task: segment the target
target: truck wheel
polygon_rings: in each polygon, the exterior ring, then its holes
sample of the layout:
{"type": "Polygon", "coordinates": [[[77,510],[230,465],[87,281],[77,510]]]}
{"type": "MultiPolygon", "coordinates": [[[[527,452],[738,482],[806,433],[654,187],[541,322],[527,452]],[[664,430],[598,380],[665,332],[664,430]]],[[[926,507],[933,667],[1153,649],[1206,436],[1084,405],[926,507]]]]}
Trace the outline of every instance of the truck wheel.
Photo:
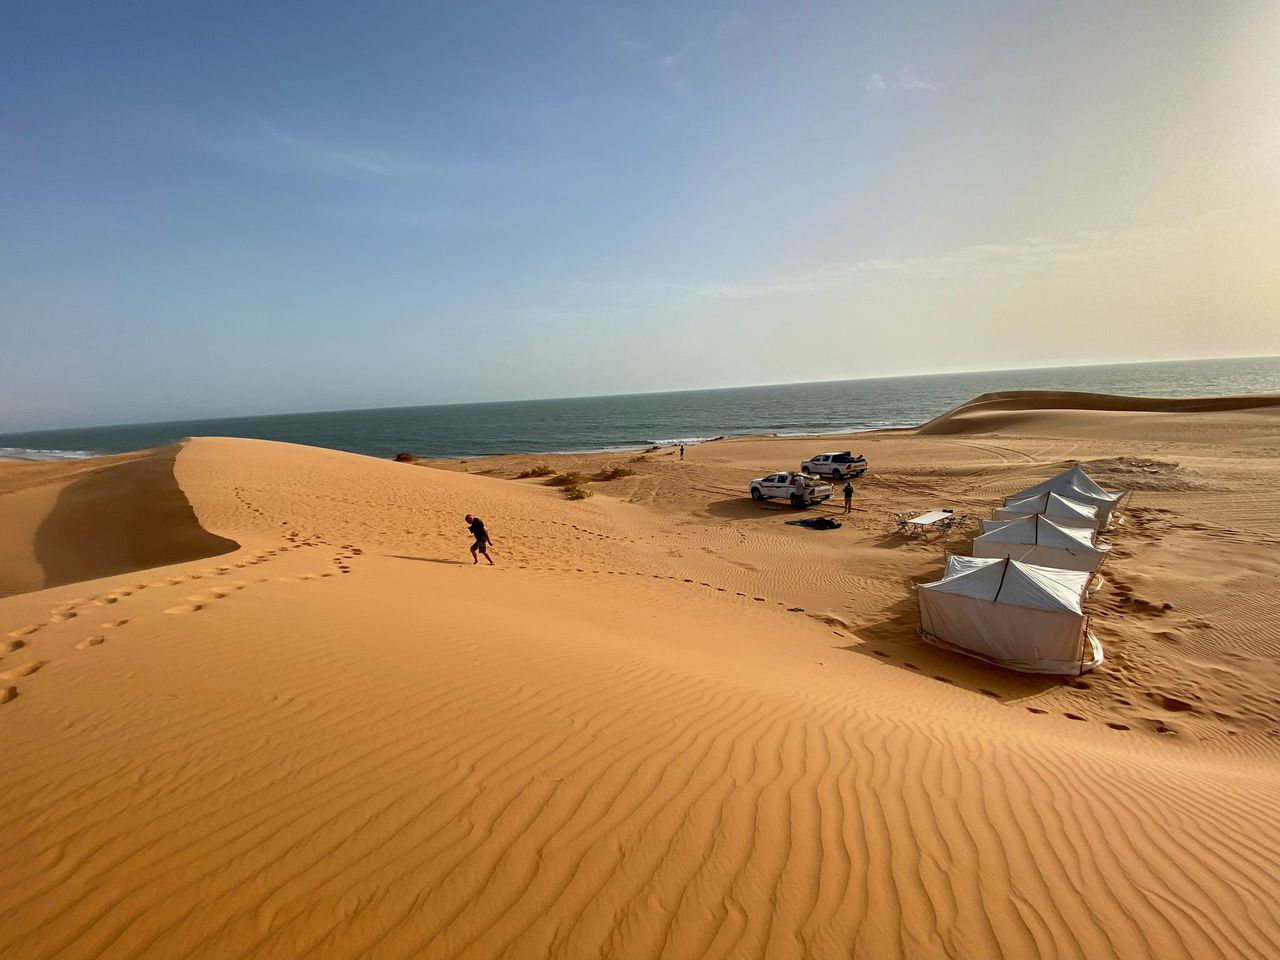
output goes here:
{"type": "Polygon", "coordinates": [[[805,505],[805,498],[799,494],[791,494],[790,501],[793,507],[797,509],[802,509],[805,505]]]}
{"type": "Polygon", "coordinates": [[[839,482],[843,477],[843,475],[839,469],[834,469],[831,476],[834,482],[839,482]]]}
{"type": "Polygon", "coordinates": [[[752,487],[750,492],[753,499],[757,501],[763,500],[763,495],[760,489],[756,487],[752,487]]]}

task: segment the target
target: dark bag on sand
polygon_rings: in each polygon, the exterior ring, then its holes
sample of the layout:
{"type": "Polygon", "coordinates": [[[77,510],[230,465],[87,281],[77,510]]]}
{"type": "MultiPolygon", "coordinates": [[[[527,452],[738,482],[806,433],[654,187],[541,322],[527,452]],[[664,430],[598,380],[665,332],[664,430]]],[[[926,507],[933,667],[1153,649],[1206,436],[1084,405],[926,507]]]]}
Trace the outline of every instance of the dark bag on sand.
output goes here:
{"type": "Polygon", "coordinates": [[[819,530],[830,530],[842,527],[842,523],[827,517],[820,517],[818,518],[786,521],[788,525],[794,525],[819,530]]]}

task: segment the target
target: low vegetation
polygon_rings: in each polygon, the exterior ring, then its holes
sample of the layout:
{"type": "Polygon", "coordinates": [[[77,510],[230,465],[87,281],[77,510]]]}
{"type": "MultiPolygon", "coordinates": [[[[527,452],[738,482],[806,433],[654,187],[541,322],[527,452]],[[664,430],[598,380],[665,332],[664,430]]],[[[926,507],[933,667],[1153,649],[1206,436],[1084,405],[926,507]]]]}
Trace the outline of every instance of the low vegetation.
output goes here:
{"type": "Polygon", "coordinates": [[[614,466],[609,468],[602,470],[590,478],[594,481],[607,482],[632,476],[636,473],[632,469],[620,466],[614,466]]]}
{"type": "Polygon", "coordinates": [[[570,500],[581,500],[591,496],[591,492],[585,487],[580,484],[574,484],[564,488],[564,498],[570,500]]]}
{"type": "Polygon", "coordinates": [[[544,463],[540,463],[536,465],[518,473],[516,479],[538,478],[552,476],[555,474],[555,470],[550,464],[544,463]]]}
{"type": "Polygon", "coordinates": [[[401,451],[396,454],[394,458],[395,462],[407,462],[412,463],[415,459],[414,455],[406,451],[401,451]]]}
{"type": "Polygon", "coordinates": [[[579,485],[587,481],[581,473],[574,471],[563,473],[551,477],[545,481],[546,485],[557,487],[569,487],[579,485]]]}

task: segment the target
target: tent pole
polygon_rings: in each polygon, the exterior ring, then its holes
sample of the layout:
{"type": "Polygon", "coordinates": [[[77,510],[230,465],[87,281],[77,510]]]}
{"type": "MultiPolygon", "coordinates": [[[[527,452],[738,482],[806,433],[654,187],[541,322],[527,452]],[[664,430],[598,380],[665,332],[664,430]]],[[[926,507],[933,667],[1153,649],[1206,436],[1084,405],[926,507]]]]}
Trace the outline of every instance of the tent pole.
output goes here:
{"type": "Polygon", "coordinates": [[[1004,580],[1010,563],[1013,562],[1011,557],[1007,556],[1005,557],[1006,562],[1002,570],[1001,580],[998,586],[996,594],[994,596],[993,600],[998,600],[1003,587],[1004,580]]]}

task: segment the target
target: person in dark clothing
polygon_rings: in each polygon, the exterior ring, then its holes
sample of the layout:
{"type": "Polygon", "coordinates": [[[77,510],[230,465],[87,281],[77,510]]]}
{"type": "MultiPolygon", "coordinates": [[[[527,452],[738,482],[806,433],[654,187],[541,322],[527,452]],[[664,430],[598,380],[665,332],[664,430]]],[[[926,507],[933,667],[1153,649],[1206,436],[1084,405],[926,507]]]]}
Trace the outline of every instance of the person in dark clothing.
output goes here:
{"type": "Polygon", "coordinates": [[[465,520],[475,540],[470,549],[474,564],[478,563],[478,555],[484,555],[491,566],[494,563],[487,550],[487,546],[493,542],[488,534],[482,519],[466,514],[465,520]]]}
{"type": "Polygon", "coordinates": [[[854,488],[851,481],[847,480],[842,490],[844,498],[844,513],[849,514],[852,510],[852,504],[854,493],[854,488]]]}
{"type": "Polygon", "coordinates": [[[679,459],[683,461],[685,454],[685,446],[682,442],[679,446],[679,459]]]}

